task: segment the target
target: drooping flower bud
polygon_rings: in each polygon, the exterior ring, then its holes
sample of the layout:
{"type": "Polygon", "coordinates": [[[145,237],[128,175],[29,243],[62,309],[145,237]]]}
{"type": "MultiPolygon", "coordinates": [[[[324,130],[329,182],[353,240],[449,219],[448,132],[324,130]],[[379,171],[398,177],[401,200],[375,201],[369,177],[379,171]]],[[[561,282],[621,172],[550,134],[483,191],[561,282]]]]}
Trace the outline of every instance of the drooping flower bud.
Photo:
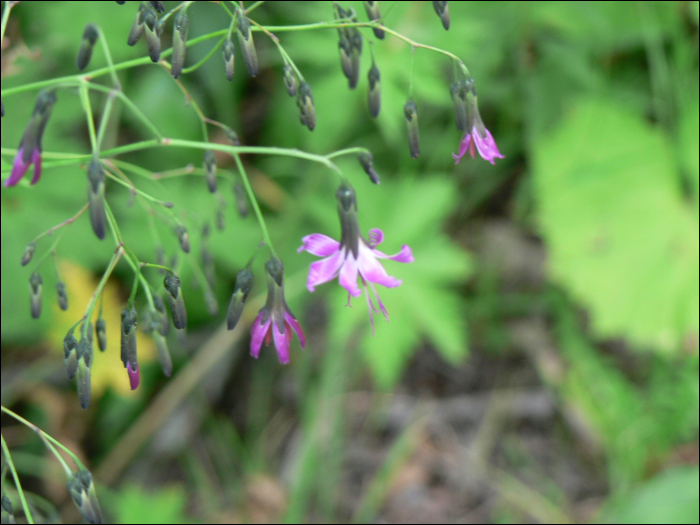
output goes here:
{"type": "Polygon", "coordinates": [[[100,311],[100,315],[98,319],[95,324],[95,329],[97,337],[99,350],[103,352],[107,349],[106,330],[106,323],[100,311]]]}
{"type": "Polygon", "coordinates": [[[351,79],[353,74],[352,57],[352,45],[351,41],[345,33],[340,38],[338,46],[340,52],[341,68],[345,77],[351,79]]]}
{"type": "Polygon", "coordinates": [[[147,6],[145,10],[144,21],[144,26],[149,54],[150,57],[153,63],[157,63],[160,59],[161,47],[159,25],[158,18],[154,10],[151,6],[147,6]]]}
{"type": "Polygon", "coordinates": [[[166,339],[159,332],[155,331],[152,335],[157,347],[159,359],[163,373],[166,377],[170,377],[172,373],[173,367],[172,360],[169,351],[166,339]]]}
{"type": "Polygon", "coordinates": [[[375,171],[373,167],[373,158],[370,152],[364,152],[359,154],[358,159],[364,170],[368,175],[372,183],[379,185],[380,179],[378,175],[375,171]]]}
{"type": "Polygon", "coordinates": [[[106,214],[105,209],[105,173],[101,162],[99,158],[94,156],[89,164],[87,172],[88,176],[88,199],[90,206],[90,217],[93,230],[98,239],[103,240],[105,237],[106,214]]]}
{"type": "Polygon", "coordinates": [[[443,26],[445,30],[449,30],[450,24],[449,7],[447,1],[433,1],[433,6],[437,14],[440,18],[443,26]]]}
{"type": "Polygon", "coordinates": [[[64,364],[68,377],[72,380],[75,376],[77,372],[78,364],[77,348],[78,342],[74,335],[74,328],[72,328],[65,337],[63,341],[64,357],[64,364]]]}
{"type": "MultiPolygon", "coordinates": [[[[370,21],[380,20],[381,16],[379,11],[378,2],[374,1],[363,1],[364,6],[368,17],[370,21]]],[[[384,39],[385,35],[384,30],[379,27],[372,27],[376,38],[380,39],[384,39]]]]}
{"type": "Polygon", "coordinates": [[[164,2],[160,1],[150,1],[151,6],[159,13],[163,13],[165,11],[164,2]]]}
{"type": "Polygon", "coordinates": [[[26,173],[30,165],[34,163],[34,174],[30,184],[34,184],[40,180],[42,160],[41,154],[42,150],[42,137],[53,107],[57,99],[55,91],[42,90],[39,94],[33,112],[22,137],[13,165],[10,177],[5,180],[4,185],[7,187],[16,185],[26,173]]]}
{"type": "Polygon", "coordinates": [[[175,232],[177,236],[182,250],[186,253],[190,253],[190,245],[188,232],[185,226],[179,225],[175,227],[175,232]]]}
{"type": "Polygon", "coordinates": [[[217,208],[216,221],[217,228],[220,232],[225,230],[225,215],[224,208],[222,207],[217,208]]]}
{"type": "Polygon", "coordinates": [[[229,35],[226,40],[223,47],[223,53],[225,65],[226,76],[229,81],[232,81],[234,73],[234,64],[235,60],[234,49],[234,45],[229,35]]]}
{"type": "Polygon", "coordinates": [[[380,72],[373,60],[372,66],[368,74],[369,87],[368,94],[368,103],[370,115],[374,118],[377,118],[379,114],[381,106],[381,91],[380,72]]]}
{"type": "Polygon", "coordinates": [[[307,126],[310,131],[314,130],[316,123],[316,119],[315,110],[312,92],[310,85],[306,82],[302,81],[299,87],[297,99],[297,104],[300,111],[300,120],[302,124],[307,126]]]}
{"type": "Polygon", "coordinates": [[[287,92],[292,97],[296,96],[297,90],[297,78],[293,68],[290,64],[284,64],[283,69],[284,81],[287,92]]]}
{"type": "Polygon", "coordinates": [[[81,71],[85,69],[90,61],[93,49],[98,37],[98,28],[93,24],[88,24],[85,28],[83,35],[81,44],[77,58],[76,63],[78,70],[81,71]]]}
{"type": "Polygon", "coordinates": [[[144,31],[144,23],[146,11],[146,2],[141,2],[137,13],[129,34],[127,42],[128,46],[133,46],[137,43],[144,31]]]}
{"type": "Polygon", "coordinates": [[[77,346],[77,387],[80,404],[83,409],[87,409],[90,401],[91,389],[91,381],[90,372],[92,357],[92,346],[91,342],[92,326],[88,321],[88,334],[82,337],[77,346]]]}
{"type": "Polygon", "coordinates": [[[153,295],[153,299],[155,308],[157,312],[158,320],[158,325],[157,330],[162,336],[167,337],[169,333],[170,329],[170,324],[162,297],[158,295],[153,295]]]}
{"type": "Polygon", "coordinates": [[[181,75],[185,59],[187,34],[188,34],[189,21],[185,11],[182,8],[176,15],[174,19],[173,37],[172,69],[171,71],[173,78],[177,79],[181,75]]]}
{"type": "Polygon", "coordinates": [[[68,300],[66,291],[66,287],[65,283],[59,280],[56,284],[56,287],[59,307],[64,311],[68,309],[68,300]]]}
{"type": "Polygon", "coordinates": [[[239,9],[239,15],[237,25],[238,40],[245,63],[250,76],[255,77],[258,73],[258,61],[249,20],[245,14],[239,9]]]}
{"type": "Polygon", "coordinates": [[[241,182],[236,182],[233,187],[236,201],[237,210],[241,218],[246,218],[249,211],[247,203],[247,199],[244,187],[241,182]]]}
{"type": "Polygon", "coordinates": [[[26,266],[32,259],[36,249],[36,243],[32,240],[26,247],[23,253],[21,261],[21,266],[26,266]]]}
{"type": "MultiPolygon", "coordinates": [[[[348,30],[349,37],[351,41],[352,48],[351,65],[352,65],[351,74],[349,78],[349,85],[350,89],[354,89],[357,85],[359,79],[360,67],[360,56],[361,58],[363,39],[361,33],[357,27],[353,27],[348,30]]],[[[354,10],[351,10],[354,16],[354,21],[357,21],[357,17],[354,14],[354,10]]]]}
{"type": "Polygon", "coordinates": [[[164,286],[167,292],[166,299],[170,307],[174,326],[178,329],[185,329],[187,322],[187,314],[181,288],[179,277],[173,274],[167,274],[164,280],[164,286]]]}
{"type": "MultiPolygon", "coordinates": [[[[215,270],[214,260],[213,256],[207,247],[203,246],[201,250],[202,267],[207,281],[209,285],[213,288],[216,283],[215,270]]],[[[218,312],[218,305],[217,310],[218,312]]]]}
{"type": "Polygon", "coordinates": [[[71,475],[67,484],[68,491],[79,510],[82,516],[88,523],[95,524],[100,524],[103,522],[99,503],[97,497],[92,477],[89,471],[85,470],[80,470],[76,473],[71,475]]]}
{"type": "Polygon", "coordinates": [[[241,144],[238,134],[232,129],[228,127],[224,127],[224,131],[227,138],[234,146],[240,146],[241,144]]]}
{"type": "Polygon", "coordinates": [[[2,524],[12,524],[16,523],[12,504],[10,500],[3,491],[2,495],[1,506],[1,512],[2,524]]]}
{"type": "Polygon", "coordinates": [[[121,319],[121,359],[128,372],[131,389],[134,390],[139,386],[140,376],[137,352],[136,330],[137,324],[137,313],[134,307],[130,308],[126,307],[122,310],[121,319]]]}
{"type": "Polygon", "coordinates": [[[205,174],[205,178],[210,192],[215,193],[217,189],[217,181],[216,176],[217,168],[215,155],[212,150],[205,150],[203,156],[203,166],[205,174]]]}
{"type": "Polygon", "coordinates": [[[31,315],[34,319],[38,319],[40,317],[42,306],[42,286],[43,282],[41,276],[38,272],[34,272],[30,277],[30,305],[31,315]]]}
{"type": "Polygon", "coordinates": [[[253,275],[248,266],[238,272],[235,286],[229,306],[227,314],[227,324],[228,330],[233,330],[237,324],[242,314],[245,302],[253,286],[253,275]]]}
{"type": "Polygon", "coordinates": [[[466,83],[462,80],[451,84],[450,89],[454,107],[456,125],[458,130],[463,133],[468,130],[468,117],[467,94],[466,83]]]}
{"type": "Polygon", "coordinates": [[[417,108],[415,102],[410,98],[404,106],[404,112],[407,125],[409,147],[412,158],[417,158],[420,152],[417,108]]]}

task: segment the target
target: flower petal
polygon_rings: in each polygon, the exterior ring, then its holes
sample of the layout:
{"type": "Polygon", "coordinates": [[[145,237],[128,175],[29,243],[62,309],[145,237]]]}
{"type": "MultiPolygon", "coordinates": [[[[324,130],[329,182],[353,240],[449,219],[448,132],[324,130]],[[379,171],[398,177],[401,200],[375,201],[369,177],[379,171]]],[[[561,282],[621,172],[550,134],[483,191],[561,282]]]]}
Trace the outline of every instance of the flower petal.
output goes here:
{"type": "Polygon", "coordinates": [[[375,256],[379,258],[386,258],[391,259],[398,262],[406,263],[410,263],[414,261],[411,248],[407,245],[403,245],[400,252],[396,254],[392,255],[387,255],[380,251],[375,249],[372,250],[375,256]]]}
{"type": "Polygon", "coordinates": [[[41,174],[42,166],[42,161],[41,152],[39,149],[35,149],[32,154],[32,161],[34,164],[34,174],[32,179],[30,183],[32,185],[38,182],[40,178],[41,174]]]}
{"type": "Polygon", "coordinates": [[[257,359],[262,345],[263,340],[268,331],[272,319],[271,315],[265,323],[261,323],[264,312],[264,307],[255,320],[252,326],[251,335],[250,352],[253,357],[257,359]]]}
{"type": "Polygon", "coordinates": [[[277,351],[279,360],[283,364],[288,364],[290,360],[289,353],[289,341],[288,334],[279,331],[278,327],[276,323],[272,323],[272,331],[273,337],[277,351]]]}
{"type": "Polygon", "coordinates": [[[300,342],[302,349],[304,349],[306,340],[305,339],[305,335],[303,330],[299,322],[298,322],[287,308],[285,312],[285,322],[291,326],[294,330],[300,342]]]}
{"type": "Polygon", "coordinates": [[[466,133],[460,144],[458,154],[452,154],[453,159],[455,159],[455,164],[459,164],[460,160],[466,153],[469,148],[471,137],[470,133],[466,133]]]}
{"type": "Polygon", "coordinates": [[[494,158],[505,158],[500,153],[494,140],[490,132],[484,126],[485,135],[484,137],[480,136],[475,127],[473,131],[474,140],[479,154],[486,160],[495,165],[494,158]]]}
{"type": "Polygon", "coordinates": [[[360,243],[360,248],[358,264],[360,274],[366,281],[373,282],[380,284],[386,287],[396,287],[400,285],[402,281],[388,275],[382,265],[376,258],[373,250],[363,243],[360,243]]]}
{"type": "Polygon", "coordinates": [[[329,237],[322,234],[312,234],[304,237],[302,240],[303,244],[298,249],[298,254],[305,250],[313,255],[321,257],[326,257],[339,250],[340,246],[340,243],[329,237]]]}
{"type": "Polygon", "coordinates": [[[140,380],[140,372],[138,364],[135,370],[132,370],[130,362],[127,362],[127,366],[126,366],[130,382],[131,391],[138,388],[140,380]]]}
{"type": "Polygon", "coordinates": [[[20,147],[14,160],[11,174],[9,178],[4,181],[4,186],[8,187],[16,185],[22,178],[25,174],[28,168],[32,161],[26,162],[24,161],[23,156],[24,152],[22,147],[20,147]]]}
{"type": "Polygon", "coordinates": [[[311,264],[307,281],[307,288],[310,292],[314,292],[316,286],[334,279],[343,263],[343,255],[340,250],[333,255],[324,259],[315,262],[311,264]]]}
{"type": "Polygon", "coordinates": [[[370,247],[373,248],[377,246],[382,243],[384,239],[384,235],[381,229],[376,228],[369,230],[368,238],[370,247]]]}
{"type": "MultiPolygon", "coordinates": [[[[361,289],[357,286],[358,266],[358,261],[356,261],[352,254],[348,253],[341,269],[339,279],[340,285],[347,289],[350,294],[354,297],[361,295],[361,289]]],[[[365,243],[360,242],[360,257],[365,243]]],[[[370,248],[364,248],[368,250],[370,248]]]]}

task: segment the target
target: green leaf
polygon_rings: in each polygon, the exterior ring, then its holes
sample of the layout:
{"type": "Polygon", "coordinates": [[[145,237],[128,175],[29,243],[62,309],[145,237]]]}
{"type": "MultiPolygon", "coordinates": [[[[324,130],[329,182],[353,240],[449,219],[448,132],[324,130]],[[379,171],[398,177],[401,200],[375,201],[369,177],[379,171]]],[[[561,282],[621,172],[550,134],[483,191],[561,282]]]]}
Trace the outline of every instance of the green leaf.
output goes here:
{"type": "Polygon", "coordinates": [[[550,270],[554,278],[565,286],[590,309],[594,328],[602,336],[628,336],[637,343],[670,352],[698,331],[698,226],[696,213],[680,194],[680,179],[667,137],[640,118],[611,103],[582,100],[550,136],[534,145],[534,177],[541,213],[541,231],[549,246],[550,270]]]}
{"type": "Polygon", "coordinates": [[[116,516],[115,523],[139,523],[143,524],[152,523],[186,523],[190,521],[186,519],[184,512],[186,497],[183,487],[179,485],[173,485],[153,491],[145,491],[142,487],[135,485],[128,485],[117,495],[111,495],[107,500],[110,505],[112,513],[116,516]]]}

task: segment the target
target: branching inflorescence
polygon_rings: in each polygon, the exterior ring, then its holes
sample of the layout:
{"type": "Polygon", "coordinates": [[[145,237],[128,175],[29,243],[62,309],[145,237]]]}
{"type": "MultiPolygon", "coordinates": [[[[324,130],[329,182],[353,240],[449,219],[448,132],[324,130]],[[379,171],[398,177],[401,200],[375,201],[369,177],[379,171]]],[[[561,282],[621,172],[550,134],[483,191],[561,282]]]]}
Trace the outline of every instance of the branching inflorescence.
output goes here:
{"type": "MultiPolygon", "coordinates": [[[[114,65],[99,25],[90,23],[84,30],[75,65],[82,71],[88,67],[95,47],[99,41],[108,62],[107,68],[9,89],[2,96],[38,89],[37,101],[17,150],[2,150],[15,156],[11,171],[3,186],[16,186],[33,163],[35,168],[31,184],[37,183],[42,171],[42,137],[60,90],[78,92],[88,123],[92,153],[71,155],[47,154],[52,160],[43,167],[81,165],[87,176],[87,204],[73,217],[31,240],[22,256],[22,265],[29,265],[43,236],[62,230],[48,250],[36,260],[29,280],[31,315],[40,317],[43,291],[39,268],[49,253],[53,254],[67,228],[87,210],[94,233],[102,241],[110,231],[114,246],[108,266],[82,315],[64,338],[64,363],[70,379],[76,376],[81,407],[87,408],[90,400],[90,374],[95,339],[101,352],[106,349],[106,333],[100,298],[107,280],[122,258],[134,273],[133,287],[121,315],[121,356],[132,390],[139,386],[140,374],[135,334],[139,325],[154,338],[165,375],[171,375],[173,366],[166,340],[171,328],[165,305],[169,307],[174,328],[181,331],[186,329],[187,317],[177,263],[168,265],[159,241],[154,262],[145,262],[126,244],[108,200],[108,186],[114,183],[126,186],[143,207],[151,223],[158,218],[168,225],[200,282],[211,313],[219,311],[211,288],[215,285],[213,259],[206,248],[207,226],[202,234],[202,268],[190,254],[190,228],[172,210],[173,204],[153,197],[132,182],[126,173],[155,179],[159,177],[118,158],[125,153],[168,147],[192,148],[202,150],[202,171],[209,192],[214,195],[218,228],[224,229],[223,210],[227,203],[220,188],[215,152],[231,155],[239,174],[232,182],[234,204],[244,217],[251,207],[261,229],[261,248],[270,252],[265,268],[268,284],[268,300],[253,323],[250,351],[257,358],[263,342],[275,344],[281,363],[288,363],[293,330],[304,347],[304,332],[284,299],[284,265],[276,252],[241,158],[245,154],[290,156],[322,164],[338,177],[341,173],[333,159],[341,155],[358,155],[359,164],[375,185],[380,183],[371,154],[366,148],[351,148],[322,155],[293,149],[241,145],[237,133],[228,126],[208,118],[178,79],[196,69],[220,48],[223,56],[222,72],[229,81],[234,77],[235,48],[241,53],[248,74],[255,77],[260,69],[254,38],[255,32],[270,39],[281,55],[282,75],[287,93],[297,101],[300,123],[313,132],[317,121],[312,88],[274,33],[324,29],[337,31],[341,70],[354,90],[361,80],[361,57],[368,34],[382,41],[389,35],[409,44],[411,53],[420,48],[445,55],[453,63],[454,79],[450,87],[457,129],[463,134],[456,159],[457,163],[468,150],[474,158],[476,150],[488,162],[503,158],[480,116],[474,82],[463,62],[452,53],[416,42],[384,25],[379,2],[363,2],[368,21],[362,22],[354,9],[332,2],[332,21],[293,26],[261,26],[252,17],[262,1],[249,5],[221,2],[220,6],[230,18],[229,27],[188,41],[189,17],[196,16],[196,6],[187,0],[166,13],[162,2],[141,2],[130,30],[124,29],[126,43],[133,47],[144,37],[149,55],[114,65]],[[201,121],[201,142],[164,137],[122,90],[117,73],[122,70],[150,62],[169,71],[201,121]],[[107,123],[119,100],[154,134],[152,139],[107,149],[102,146],[107,123]],[[186,68],[188,47],[219,38],[204,60],[186,68]],[[89,91],[105,93],[104,110],[97,130],[93,123],[89,91]],[[221,128],[230,144],[210,143],[207,124],[221,128]],[[161,49],[161,36],[172,17],[173,49],[161,49]],[[112,88],[94,82],[95,77],[110,74],[112,88]],[[140,288],[147,301],[137,309],[135,300],[140,288]],[[99,302],[99,316],[93,327],[92,319],[99,302]],[[160,271],[162,286],[151,280],[160,271]]],[[[376,258],[386,258],[405,263],[413,262],[412,250],[405,244],[397,254],[389,257],[375,248],[384,240],[382,231],[374,228],[365,239],[359,230],[357,198],[348,180],[341,176],[337,196],[341,228],[340,242],[321,234],[306,235],[300,249],[324,258],[311,264],[307,285],[309,291],[337,277],[352,298],[361,295],[357,277],[366,295],[370,318],[377,308],[388,318],[374,286],[398,287],[402,282],[388,275],[376,258]]],[[[228,329],[235,329],[253,286],[253,255],[238,275],[227,314],[228,329]]],[[[418,108],[410,85],[404,108],[410,156],[420,156],[418,108]]],[[[381,72],[372,50],[367,76],[367,99],[370,115],[376,119],[381,109],[381,72]]],[[[446,31],[451,23],[447,2],[432,2],[446,31]]],[[[57,295],[61,308],[67,308],[66,286],[58,276],[57,295]]],[[[12,4],[8,1],[3,16],[3,32],[12,4]]],[[[180,174],[192,173],[186,167],[180,174]]]]}

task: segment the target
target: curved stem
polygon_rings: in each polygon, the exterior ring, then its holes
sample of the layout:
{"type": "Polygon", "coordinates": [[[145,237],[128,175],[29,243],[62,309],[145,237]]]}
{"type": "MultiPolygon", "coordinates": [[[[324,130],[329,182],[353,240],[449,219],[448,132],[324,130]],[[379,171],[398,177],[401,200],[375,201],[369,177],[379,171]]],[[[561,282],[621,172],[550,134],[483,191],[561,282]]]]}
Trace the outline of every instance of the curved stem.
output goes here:
{"type": "Polygon", "coordinates": [[[12,473],[19,497],[28,523],[33,524],[34,522],[28,507],[24,493],[8,448],[3,436],[0,435],[2,450],[5,456],[6,461],[12,473]]]}

